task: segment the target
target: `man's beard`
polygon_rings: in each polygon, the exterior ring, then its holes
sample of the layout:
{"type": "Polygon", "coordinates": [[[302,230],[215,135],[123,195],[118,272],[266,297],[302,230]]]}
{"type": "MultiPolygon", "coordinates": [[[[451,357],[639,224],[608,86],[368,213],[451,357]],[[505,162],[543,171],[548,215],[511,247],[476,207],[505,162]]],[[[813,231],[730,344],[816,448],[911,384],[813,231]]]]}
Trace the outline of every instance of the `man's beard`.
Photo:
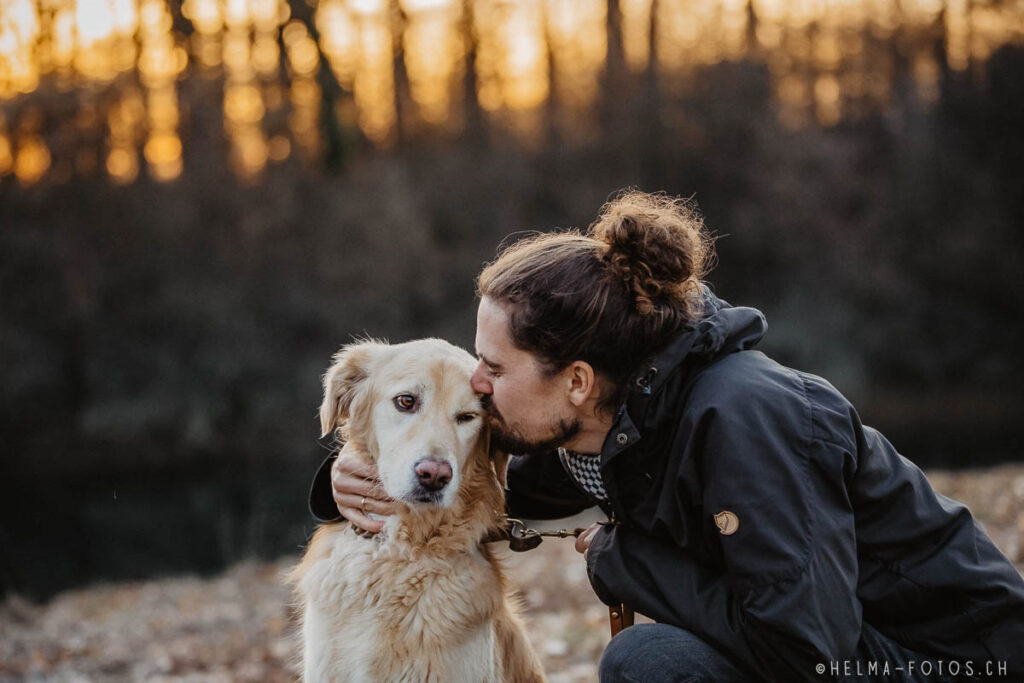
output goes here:
{"type": "Polygon", "coordinates": [[[483,407],[488,411],[492,445],[498,449],[511,454],[528,454],[548,452],[564,445],[578,434],[582,427],[582,421],[578,418],[571,420],[561,419],[558,423],[550,426],[551,436],[538,440],[531,440],[525,437],[521,432],[509,425],[494,404],[489,395],[483,395],[483,407]]]}

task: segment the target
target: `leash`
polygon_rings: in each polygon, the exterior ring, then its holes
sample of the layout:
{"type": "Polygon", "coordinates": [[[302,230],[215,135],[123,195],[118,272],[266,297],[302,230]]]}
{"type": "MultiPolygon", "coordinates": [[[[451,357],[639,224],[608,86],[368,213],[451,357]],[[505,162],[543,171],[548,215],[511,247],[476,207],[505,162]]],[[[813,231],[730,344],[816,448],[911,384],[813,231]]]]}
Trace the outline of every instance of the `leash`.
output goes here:
{"type": "Polygon", "coordinates": [[[521,520],[513,518],[508,518],[503,526],[492,530],[482,538],[482,542],[486,543],[506,541],[513,552],[525,552],[539,546],[544,537],[555,537],[560,538],[577,537],[587,529],[579,527],[572,530],[560,529],[553,531],[543,531],[530,528],[521,520]]]}
{"type": "MultiPolygon", "coordinates": [[[[512,552],[524,552],[534,549],[540,545],[544,537],[564,538],[573,537],[579,537],[587,528],[577,527],[571,530],[563,528],[551,531],[531,529],[521,520],[513,518],[508,518],[504,526],[488,533],[481,541],[485,543],[507,541],[512,552]]],[[[609,607],[609,621],[612,638],[625,628],[633,625],[635,620],[635,612],[623,603],[609,607]]]]}

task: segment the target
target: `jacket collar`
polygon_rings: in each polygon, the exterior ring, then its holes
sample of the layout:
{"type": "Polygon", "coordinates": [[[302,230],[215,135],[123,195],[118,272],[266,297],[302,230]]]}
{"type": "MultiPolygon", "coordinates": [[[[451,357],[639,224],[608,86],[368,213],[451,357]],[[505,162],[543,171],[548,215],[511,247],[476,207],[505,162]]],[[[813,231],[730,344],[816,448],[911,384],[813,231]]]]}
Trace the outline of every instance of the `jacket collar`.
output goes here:
{"type": "Polygon", "coordinates": [[[620,453],[640,441],[642,436],[637,424],[641,424],[652,403],[660,403],[666,400],[677,400],[682,397],[663,395],[662,389],[670,377],[681,371],[686,372],[685,366],[704,365],[725,354],[751,348],[759,342],[767,330],[767,324],[762,313],[756,309],[747,307],[733,307],[704,288],[704,315],[697,323],[684,327],[673,341],[640,364],[631,377],[625,402],[621,405],[602,447],[602,467],[620,453]]]}

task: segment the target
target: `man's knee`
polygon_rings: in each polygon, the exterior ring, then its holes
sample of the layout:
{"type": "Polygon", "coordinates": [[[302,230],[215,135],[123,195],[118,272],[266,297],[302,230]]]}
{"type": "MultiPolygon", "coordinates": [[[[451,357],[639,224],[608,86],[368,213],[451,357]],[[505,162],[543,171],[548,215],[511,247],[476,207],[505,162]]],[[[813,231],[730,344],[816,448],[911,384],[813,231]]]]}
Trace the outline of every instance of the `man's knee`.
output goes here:
{"type": "Polygon", "coordinates": [[[638,666],[644,659],[644,651],[652,646],[649,638],[645,638],[646,632],[654,624],[638,624],[621,631],[610,640],[602,655],[599,666],[599,682],[604,683],[641,681],[642,671],[637,670],[638,666]]]}
{"type": "Polygon", "coordinates": [[[701,658],[697,651],[707,647],[700,639],[684,629],[664,624],[645,623],[632,626],[623,630],[610,641],[602,656],[599,667],[599,678],[602,683],[672,681],[682,680],[690,668],[691,656],[701,658]]]}
{"type": "Polygon", "coordinates": [[[697,636],[684,629],[665,624],[637,624],[622,631],[611,640],[603,653],[599,666],[599,679],[601,683],[663,683],[683,681],[705,682],[742,681],[747,680],[730,660],[697,636]]]}

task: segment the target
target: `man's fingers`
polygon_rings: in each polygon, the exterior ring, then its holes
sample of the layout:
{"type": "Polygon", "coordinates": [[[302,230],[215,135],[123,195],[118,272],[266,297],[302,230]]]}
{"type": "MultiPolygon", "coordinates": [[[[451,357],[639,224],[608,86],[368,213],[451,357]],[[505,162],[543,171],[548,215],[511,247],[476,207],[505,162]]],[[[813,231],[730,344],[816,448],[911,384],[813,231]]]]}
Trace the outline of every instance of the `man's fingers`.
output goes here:
{"type": "Polygon", "coordinates": [[[584,553],[589,545],[589,541],[587,539],[590,532],[589,530],[576,538],[574,546],[576,551],[580,553],[584,553]]]}
{"type": "Polygon", "coordinates": [[[362,514],[358,509],[339,506],[339,509],[346,519],[356,526],[372,533],[378,533],[382,531],[384,525],[384,521],[372,519],[362,514]]]}
{"type": "Polygon", "coordinates": [[[332,473],[332,487],[334,490],[355,495],[372,495],[375,488],[379,488],[379,484],[375,480],[371,480],[336,471],[332,473]]]}
{"type": "Polygon", "coordinates": [[[360,458],[348,453],[343,449],[336,458],[332,466],[332,476],[341,473],[364,479],[378,479],[378,472],[375,465],[366,463],[360,458]]]}
{"type": "Polygon", "coordinates": [[[590,545],[592,539],[595,533],[600,529],[601,525],[595,523],[576,538],[575,545],[576,551],[582,553],[585,557],[590,545]]]}
{"type": "Polygon", "coordinates": [[[390,515],[395,513],[395,505],[391,502],[372,498],[368,496],[362,496],[357,494],[343,493],[336,490],[333,493],[334,499],[340,510],[349,509],[355,509],[364,515],[371,513],[379,515],[390,515]]]}
{"type": "Polygon", "coordinates": [[[339,453],[331,468],[332,495],[340,513],[355,526],[370,532],[379,533],[384,527],[384,521],[368,517],[369,513],[382,516],[391,515],[396,511],[392,501],[387,495],[380,483],[378,471],[375,465],[367,464],[350,451],[351,444],[347,444],[339,453]]]}
{"type": "Polygon", "coordinates": [[[338,471],[333,471],[331,479],[333,489],[338,492],[386,501],[390,500],[377,478],[368,479],[338,471]]]}
{"type": "Polygon", "coordinates": [[[341,514],[353,524],[358,527],[370,532],[378,533],[383,529],[384,521],[371,518],[367,513],[373,513],[381,515],[389,515],[394,513],[394,506],[390,503],[359,496],[341,493],[335,490],[333,493],[335,502],[341,514]]]}
{"type": "Polygon", "coordinates": [[[339,458],[337,467],[335,469],[340,472],[347,473],[358,478],[376,480],[378,477],[378,471],[375,465],[366,464],[351,458],[339,458]]]}

